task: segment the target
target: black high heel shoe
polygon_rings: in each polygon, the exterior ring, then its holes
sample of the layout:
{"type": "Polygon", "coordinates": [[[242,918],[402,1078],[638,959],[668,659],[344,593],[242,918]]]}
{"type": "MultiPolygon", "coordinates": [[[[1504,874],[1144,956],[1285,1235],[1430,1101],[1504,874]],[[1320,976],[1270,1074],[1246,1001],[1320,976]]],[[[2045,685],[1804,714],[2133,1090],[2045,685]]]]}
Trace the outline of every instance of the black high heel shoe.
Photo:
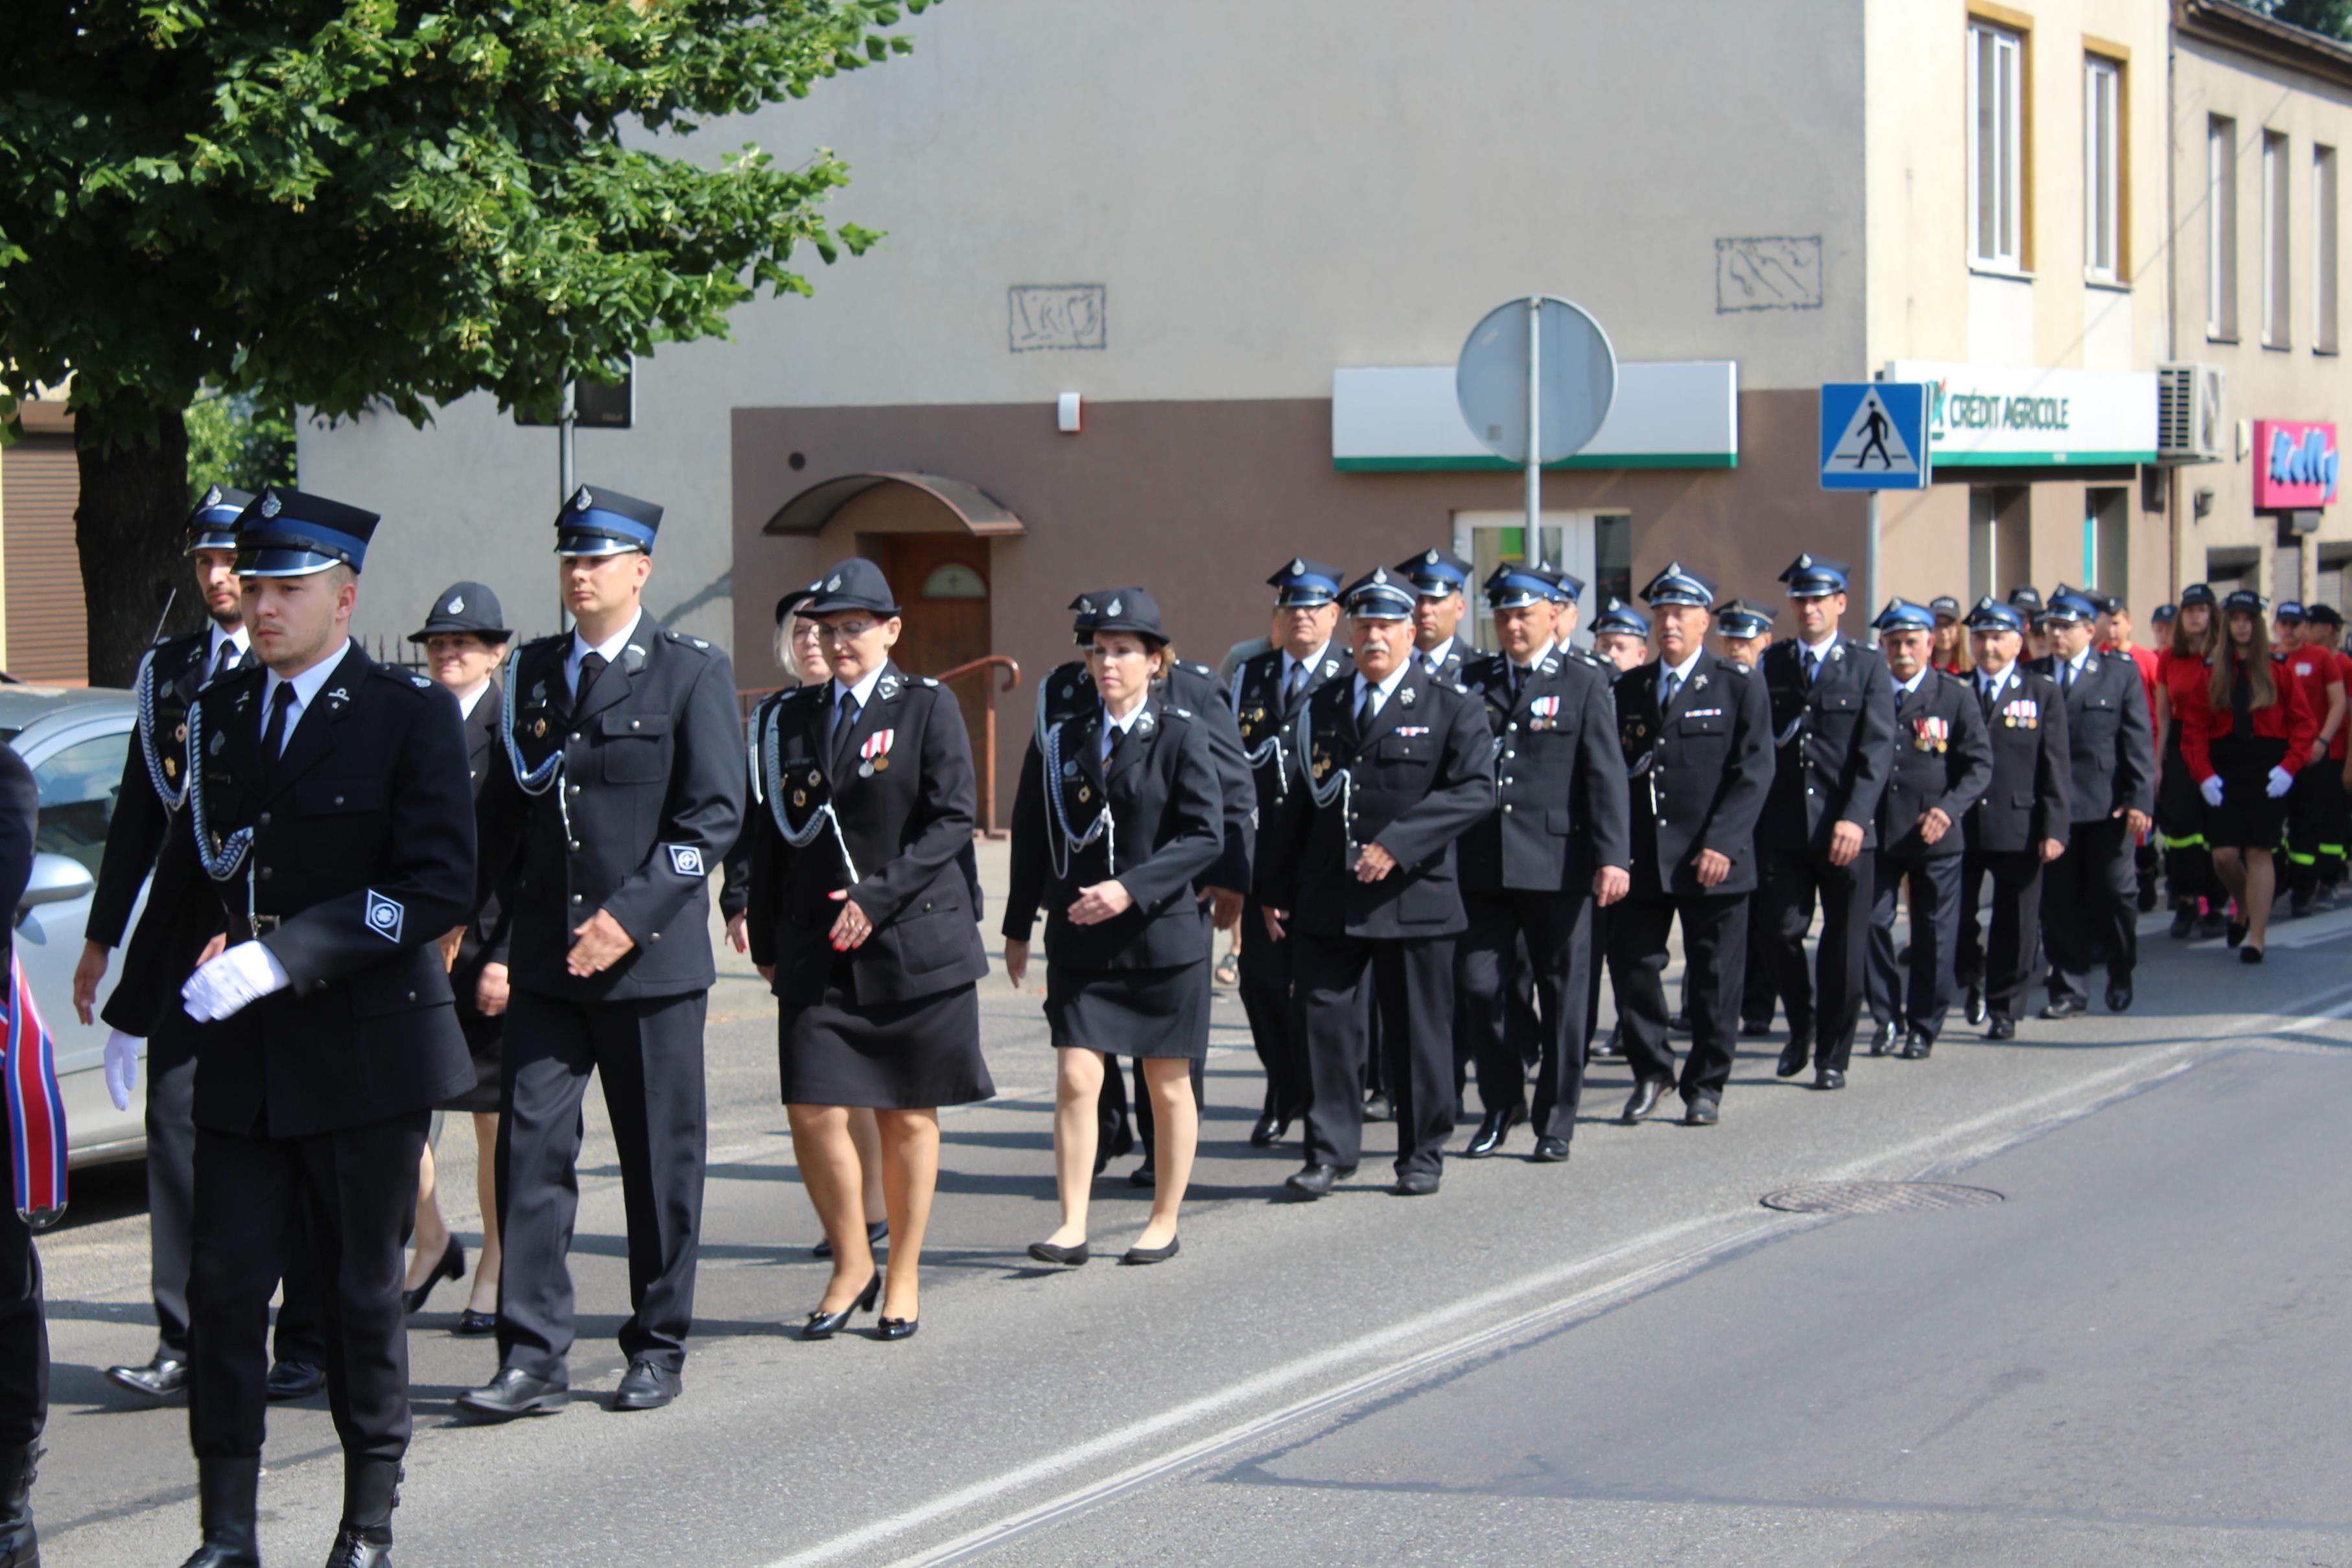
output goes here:
{"type": "Polygon", "coordinates": [[[827,1312],[820,1309],[810,1313],[803,1327],[802,1338],[812,1340],[830,1339],[847,1324],[856,1312],[874,1311],[880,1292],[882,1279],[878,1270],[860,1294],[849,1306],[835,1312],[827,1312]]]}
{"type": "Polygon", "coordinates": [[[437,1283],[445,1279],[454,1282],[462,1277],[465,1270],[465,1254],[461,1244],[453,1234],[448,1239],[442,1257],[421,1283],[404,1292],[405,1312],[412,1316],[422,1310],[437,1283]]]}
{"type": "Polygon", "coordinates": [[[918,1331],[919,1320],[882,1317],[877,1322],[877,1339],[883,1341],[897,1341],[912,1337],[918,1331]]]}

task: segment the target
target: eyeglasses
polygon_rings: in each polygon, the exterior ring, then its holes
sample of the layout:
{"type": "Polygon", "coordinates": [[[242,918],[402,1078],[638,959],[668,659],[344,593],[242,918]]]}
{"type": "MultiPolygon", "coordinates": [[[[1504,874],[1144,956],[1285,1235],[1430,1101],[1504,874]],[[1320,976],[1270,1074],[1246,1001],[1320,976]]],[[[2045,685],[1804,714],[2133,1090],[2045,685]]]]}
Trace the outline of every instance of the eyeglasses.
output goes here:
{"type": "Polygon", "coordinates": [[[872,620],[850,622],[832,623],[819,623],[816,634],[820,639],[838,643],[849,643],[858,640],[876,629],[880,623],[872,620]]]}

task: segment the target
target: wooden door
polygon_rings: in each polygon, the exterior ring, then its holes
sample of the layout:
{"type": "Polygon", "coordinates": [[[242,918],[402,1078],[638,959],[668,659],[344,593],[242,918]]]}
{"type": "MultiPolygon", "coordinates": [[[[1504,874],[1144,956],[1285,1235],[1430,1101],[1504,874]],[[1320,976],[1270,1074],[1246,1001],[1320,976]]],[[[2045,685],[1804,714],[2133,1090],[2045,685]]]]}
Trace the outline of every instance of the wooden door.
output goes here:
{"type": "MultiPolygon", "coordinates": [[[[903,612],[901,636],[891,655],[909,674],[936,676],[990,653],[989,541],[966,534],[892,534],[866,536],[867,556],[880,563],[903,612]]],[[[986,674],[974,673],[952,683],[983,780],[989,760],[981,755],[984,729],[986,674]]]]}

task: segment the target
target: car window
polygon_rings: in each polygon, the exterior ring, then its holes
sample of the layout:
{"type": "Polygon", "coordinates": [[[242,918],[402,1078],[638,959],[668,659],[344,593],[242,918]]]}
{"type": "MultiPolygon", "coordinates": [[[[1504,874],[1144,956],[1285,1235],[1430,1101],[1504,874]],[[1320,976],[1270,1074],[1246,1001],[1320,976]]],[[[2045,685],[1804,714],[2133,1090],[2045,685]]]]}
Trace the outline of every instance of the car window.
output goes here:
{"type": "Polygon", "coordinates": [[[98,873],[121,773],[125,741],[121,733],[91,737],[63,747],[33,768],[39,798],[36,851],[66,854],[84,864],[94,877],[98,873]]]}

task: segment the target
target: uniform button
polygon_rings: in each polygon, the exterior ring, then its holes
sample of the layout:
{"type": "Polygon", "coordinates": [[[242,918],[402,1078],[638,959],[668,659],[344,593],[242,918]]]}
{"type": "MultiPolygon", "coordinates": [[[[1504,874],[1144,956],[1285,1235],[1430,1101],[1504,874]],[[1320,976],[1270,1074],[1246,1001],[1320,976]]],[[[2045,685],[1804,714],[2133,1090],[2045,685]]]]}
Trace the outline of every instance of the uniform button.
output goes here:
{"type": "Polygon", "coordinates": [[[1507,759],[1517,758],[1515,749],[1507,749],[1504,754],[1507,759]]]}
{"type": "Polygon", "coordinates": [[[257,821],[260,826],[267,827],[270,825],[272,821],[271,813],[264,811],[259,814],[257,821]]]}
{"type": "Polygon", "coordinates": [[[632,729],[637,729],[641,728],[641,721],[634,719],[630,722],[632,729]]]}
{"type": "Polygon", "coordinates": [[[568,790],[569,794],[575,797],[581,793],[581,787],[576,784],[568,786],[568,790]]]}
{"type": "Polygon", "coordinates": [[[259,869],[258,875],[261,880],[269,880],[272,875],[272,867],[265,866],[259,869]]]}
{"type": "Polygon", "coordinates": [[[337,806],[341,806],[344,802],[344,796],[338,795],[332,798],[332,803],[337,806]]]}
{"type": "Polygon", "coordinates": [[[571,902],[575,905],[583,903],[583,895],[575,894],[571,896],[571,902]]]}
{"type": "Polygon", "coordinates": [[[1512,805],[1508,802],[1505,802],[1502,807],[1502,810],[1506,813],[1512,811],[1512,805]]]}
{"type": "Polygon", "coordinates": [[[410,1002],[415,1002],[417,998],[416,993],[413,990],[406,993],[406,999],[410,1002]]]}
{"type": "Polygon", "coordinates": [[[650,940],[656,942],[659,941],[661,934],[657,931],[650,934],[650,940]]]}
{"type": "Polygon", "coordinates": [[[570,737],[570,740],[574,743],[581,741],[583,737],[579,732],[572,732],[570,737]]]}
{"type": "Polygon", "coordinates": [[[1511,732],[1515,732],[1517,727],[1516,721],[1507,722],[1507,733],[1511,732]]]}
{"type": "Polygon", "coordinates": [[[569,848],[572,852],[578,852],[582,850],[582,845],[580,841],[575,840],[569,842],[569,848]]]}

